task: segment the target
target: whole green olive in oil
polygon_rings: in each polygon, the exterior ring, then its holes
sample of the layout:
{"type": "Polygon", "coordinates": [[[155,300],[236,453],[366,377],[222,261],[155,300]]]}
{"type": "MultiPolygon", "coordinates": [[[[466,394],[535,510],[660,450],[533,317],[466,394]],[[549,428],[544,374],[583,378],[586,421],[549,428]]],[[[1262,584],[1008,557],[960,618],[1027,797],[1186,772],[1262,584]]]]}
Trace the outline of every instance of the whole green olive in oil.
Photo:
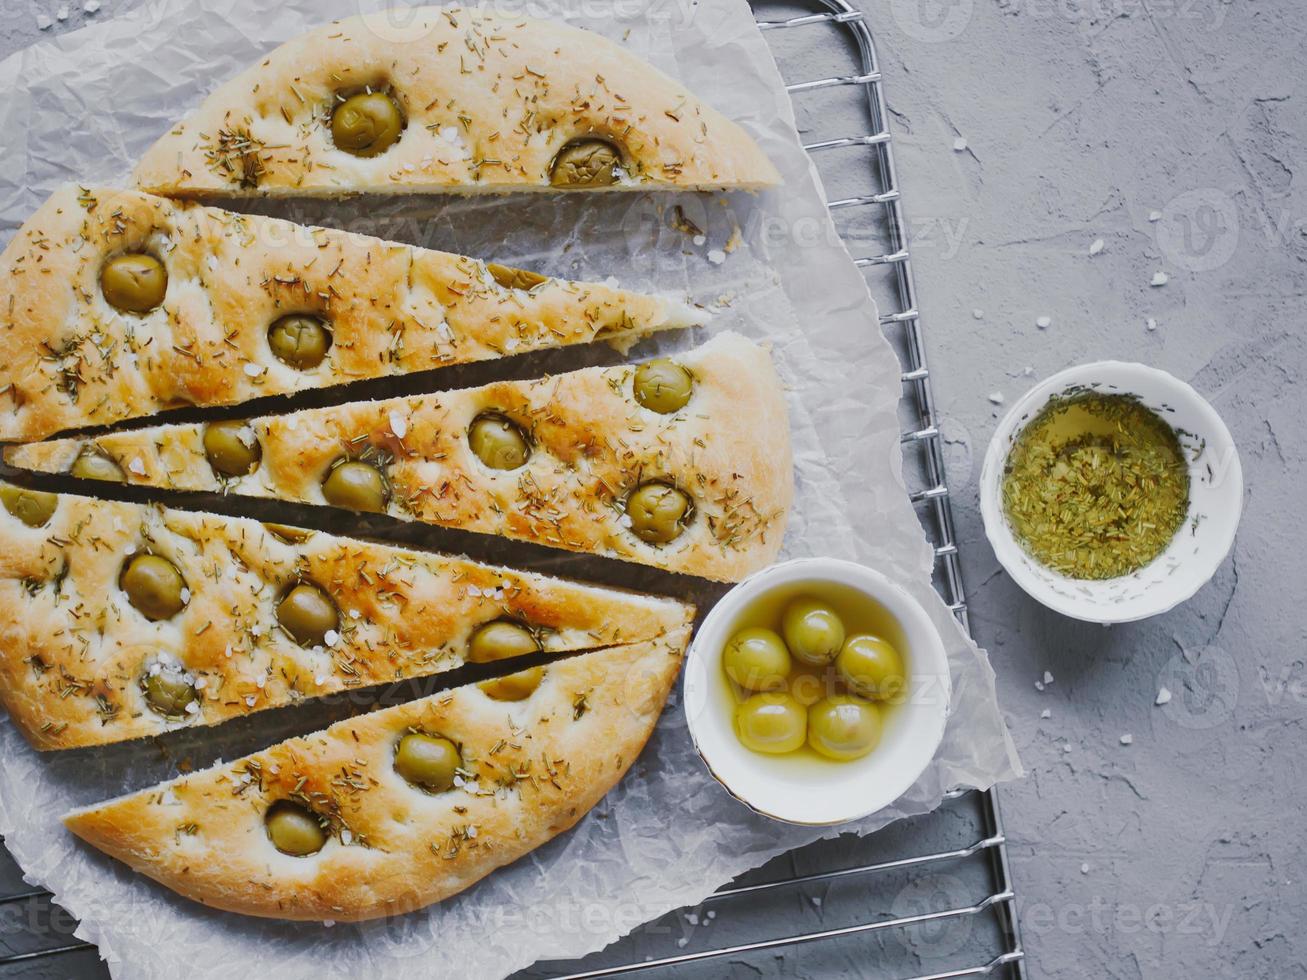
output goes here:
{"type": "Polygon", "coordinates": [[[330,469],[322,485],[323,494],[327,502],[335,506],[361,512],[384,513],[389,495],[385,479],[378,467],[362,461],[354,460],[339,463],[330,469]]]}
{"type": "Polygon", "coordinates": [[[156,555],[138,554],[129,559],[124,566],[120,576],[120,586],[126,594],[130,603],[150,620],[161,620],[171,618],[184,607],[188,598],[186,584],[179,570],[169,561],[156,555]]]}
{"type": "Polygon", "coordinates": [[[299,370],[309,370],[315,368],[323,361],[332,345],[332,334],[326,323],[317,317],[305,314],[291,314],[279,318],[269,327],[268,340],[271,351],[279,360],[299,370]]]}
{"type": "Polygon", "coordinates": [[[792,666],[792,659],[780,636],[770,629],[759,627],[748,627],[737,632],[728,641],[722,655],[723,667],[730,679],[747,691],[775,691],[785,689],[792,666]]]}
{"type": "Polygon", "coordinates": [[[684,530],[692,509],[689,497],[676,487],[660,482],[651,482],[639,486],[628,496],[625,509],[633,533],[642,540],[654,544],[666,544],[677,538],[684,530]]]}
{"type": "Polygon", "coordinates": [[[753,751],[768,754],[782,754],[795,751],[803,745],[807,726],[807,710],[790,694],[782,692],[756,693],[736,707],[735,723],[737,735],[743,745],[753,751]]]}
{"type": "Polygon", "coordinates": [[[333,140],[337,148],[360,157],[372,157],[381,154],[398,140],[404,128],[404,119],[400,106],[393,96],[385,92],[366,92],[352,95],[336,105],[331,116],[331,129],[333,140]]]}
{"type": "Polygon", "coordinates": [[[845,639],[845,628],[838,614],[830,605],[810,596],[801,596],[789,602],[782,614],[782,634],[788,648],[793,655],[804,663],[815,666],[823,666],[832,662],[840,651],[845,639]]]}
{"type": "Polygon", "coordinates": [[[54,494],[20,487],[3,482],[0,486],[0,501],[9,513],[30,527],[40,527],[47,523],[53,515],[58,503],[58,497],[54,494]]]}
{"type": "Polygon", "coordinates": [[[74,460],[69,472],[73,477],[111,482],[126,482],[126,475],[117,462],[105,455],[93,446],[85,446],[74,460]]]}
{"type": "Polygon", "coordinates": [[[148,312],[162,303],[166,290],[168,278],[166,270],[160,261],[152,255],[144,253],[129,253],[113,257],[101,268],[100,283],[103,295],[108,303],[119,311],[140,314],[148,312]]]}
{"type": "Polygon", "coordinates": [[[272,804],[265,816],[265,825],[268,836],[274,847],[283,853],[295,857],[305,857],[320,851],[326,844],[327,834],[318,817],[305,807],[292,801],[282,800],[272,804]]]}
{"type": "Polygon", "coordinates": [[[879,743],[882,730],[882,719],[878,708],[871,703],[853,695],[834,695],[817,702],[808,710],[808,744],[820,754],[836,761],[849,761],[867,755],[879,743]]]}
{"type": "Polygon", "coordinates": [[[570,142],[561,149],[552,162],[550,173],[551,185],[558,187],[597,187],[614,185],[620,180],[622,159],[619,151],[611,142],[600,138],[588,137],[570,142]]]}
{"type": "Polygon", "coordinates": [[[489,468],[499,470],[514,470],[524,465],[530,457],[530,447],[526,436],[516,424],[507,418],[496,413],[485,413],[475,418],[469,428],[469,445],[480,461],[489,468]]]}
{"type": "Polygon", "coordinates": [[[463,761],[456,745],[450,739],[421,732],[410,732],[402,737],[396,749],[394,763],[396,771],[408,782],[432,793],[444,792],[452,788],[457,770],[463,767],[463,761]]]}
{"type": "Polygon", "coordinates": [[[279,602],[276,611],[277,620],[296,642],[303,646],[309,647],[323,644],[327,633],[339,628],[339,616],[335,605],[322,589],[311,583],[301,582],[292,588],[279,602]]]}
{"type": "Polygon", "coordinates": [[[235,477],[247,475],[258,467],[261,457],[261,445],[247,422],[239,420],[230,420],[211,423],[204,429],[203,444],[206,456],[216,473],[222,476],[235,477]]]}
{"type": "Polygon", "coordinates": [[[901,696],[906,686],[906,673],[902,657],[896,648],[882,637],[864,633],[850,636],[846,639],[835,661],[835,667],[840,677],[851,690],[864,697],[874,700],[892,700],[901,696]]]}
{"type": "Polygon", "coordinates": [[[688,370],[669,359],[658,359],[638,365],[634,376],[633,390],[636,401],[644,407],[661,414],[672,414],[683,408],[688,402],[693,392],[693,379],[688,370]]]}

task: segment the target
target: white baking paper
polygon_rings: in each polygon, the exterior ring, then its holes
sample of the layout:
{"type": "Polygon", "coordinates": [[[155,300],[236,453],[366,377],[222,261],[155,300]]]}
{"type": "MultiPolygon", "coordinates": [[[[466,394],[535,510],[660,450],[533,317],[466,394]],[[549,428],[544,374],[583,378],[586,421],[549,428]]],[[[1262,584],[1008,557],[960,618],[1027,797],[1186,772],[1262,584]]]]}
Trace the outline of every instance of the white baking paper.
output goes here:
{"type": "MultiPolygon", "coordinates": [[[[257,210],[482,256],[576,278],[616,277],[628,287],[687,294],[719,311],[710,328],[657,342],[673,350],[729,327],[771,344],[789,390],[798,490],[785,556],[825,554],[866,562],[900,582],[929,609],[949,648],[956,708],[930,771],[896,805],[855,826],[867,833],[901,816],[929,811],[954,786],[985,787],[1018,774],[1019,765],[998,711],[989,661],[963,634],[930,585],[931,553],[901,482],[898,438],[899,364],[878,329],[876,308],[828,220],[819,183],[796,137],[791,107],[765,43],[744,0],[564,0],[561,6],[519,1],[500,8],[514,14],[557,16],[612,37],[667,71],[750,130],[782,172],[785,188],[764,195],[552,197],[260,205],[257,210]],[[671,206],[704,232],[701,240],[671,226],[671,206]],[[742,244],[726,251],[736,227],[742,244]]],[[[594,950],[668,910],[695,903],[729,879],[781,852],[837,832],[785,826],[755,815],[719,788],[694,754],[676,695],[647,750],[619,787],[573,830],[451,900],[419,913],[362,925],[288,924],[214,912],[172,894],[72,840],[55,818],[61,812],[175,775],[178,759],[229,758],[326,721],[327,715],[275,713],[154,742],[37,757],[7,721],[0,722],[0,832],[28,875],[83,921],[78,935],[97,943],[115,976],[191,980],[235,976],[395,978],[414,975],[501,976],[539,959],[573,957],[594,950]]],[[[34,46],[0,64],[0,218],[6,239],[60,182],[122,182],[137,155],[213,88],[285,39],[330,19],[373,6],[362,0],[149,0],[133,13],[34,46]]],[[[573,352],[544,358],[554,371],[576,365],[573,352]]],[[[578,575],[576,559],[560,557],[549,569],[578,575]]]]}

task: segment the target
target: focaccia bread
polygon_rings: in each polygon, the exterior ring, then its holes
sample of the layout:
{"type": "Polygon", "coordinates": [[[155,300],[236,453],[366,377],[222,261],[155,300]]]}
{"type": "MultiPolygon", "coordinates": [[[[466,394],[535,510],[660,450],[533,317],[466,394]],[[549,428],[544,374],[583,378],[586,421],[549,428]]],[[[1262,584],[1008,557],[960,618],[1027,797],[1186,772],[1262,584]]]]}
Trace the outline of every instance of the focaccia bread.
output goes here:
{"type": "Polygon", "coordinates": [[[780,548],[794,487],[785,397],[767,351],[737,334],[725,333],[674,360],[577,371],[533,381],[498,382],[483,387],[371,402],[358,402],[250,420],[237,434],[246,452],[231,466],[214,454],[215,429],[198,424],[155,427],[9,448],[5,457],[12,466],[51,472],[84,469],[89,461],[104,476],[162,488],[215,491],[342,506],[625,559],[719,580],[736,580],[773,561],[780,548]]]}
{"type": "Polygon", "coordinates": [[[247,520],[75,496],[40,494],[0,486],[0,696],[16,726],[38,749],[62,749],[154,735],[181,726],[209,724],[349,688],[438,673],[474,661],[532,653],[574,651],[659,637],[689,622],[693,609],[681,603],[312,532],[300,532],[247,520]]]}
{"type": "Polygon", "coordinates": [[[400,914],[446,899],[571,827],[619,781],[647,741],[676,676],[690,631],[685,627],[661,639],[588,653],[548,665],[533,693],[520,702],[495,701],[471,685],[341,722],[315,734],[286,741],[250,756],[72,813],[64,823],[84,840],[186,897],[223,910],[283,919],[353,921],[400,914]]]}
{"type": "Polygon", "coordinates": [[[240,195],[335,196],[355,191],[479,193],[542,189],[628,190],[647,189],[756,189],[780,183],[778,171],[741,128],[661,72],[601,35],[560,24],[469,9],[428,7],[405,11],[402,25],[388,11],[332,22],[284,44],[208,96],[196,111],[159,139],[138,164],[134,180],[142,189],[170,196],[240,195]]]}
{"type": "Polygon", "coordinates": [[[626,346],[650,332],[702,324],[707,316],[683,302],[624,291],[607,285],[569,282],[468,258],[323,228],[177,203],[138,192],[65,186],[28,220],[0,256],[0,440],[37,440],[60,430],[112,423],[183,405],[209,406],[603,339],[626,346]]]}

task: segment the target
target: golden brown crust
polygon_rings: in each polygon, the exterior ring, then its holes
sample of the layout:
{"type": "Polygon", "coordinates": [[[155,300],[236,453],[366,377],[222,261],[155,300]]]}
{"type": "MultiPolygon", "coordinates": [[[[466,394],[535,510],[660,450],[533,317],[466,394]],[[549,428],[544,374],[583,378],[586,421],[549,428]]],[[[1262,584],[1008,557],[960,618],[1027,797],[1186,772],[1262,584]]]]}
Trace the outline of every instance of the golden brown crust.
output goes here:
{"type": "Polygon", "coordinates": [[[27,221],[0,256],[0,440],[37,440],[58,431],[139,417],[182,404],[214,405],[601,339],[630,340],[655,331],[703,323],[705,317],[687,304],[601,285],[551,280],[529,291],[501,286],[479,260],[337,231],[169,201],[138,192],[69,187],[59,190],[27,221]],[[106,302],[99,281],[104,262],[118,254],[145,250],[163,262],[169,277],[163,304],[144,314],[120,313],[106,302]],[[268,327],[282,315],[308,313],[328,319],[334,342],[324,361],[313,369],[297,369],[274,357],[268,339],[268,327]]]}
{"type": "Polygon", "coordinates": [[[683,628],[663,639],[584,654],[548,666],[540,687],[524,702],[493,701],[472,685],[335,724],[324,731],[280,743],[260,753],[70,814],[64,821],[74,834],[188,898],[225,910],[284,919],[354,921],[407,912],[447,898],[576,824],[621,778],[647,741],[677,674],[690,630],[683,628]],[[442,735],[460,744],[466,770],[475,778],[435,796],[414,788],[393,770],[394,745],[409,728],[442,735]],[[332,836],[321,851],[307,857],[290,857],[271,846],[263,820],[270,804],[289,797],[311,807],[331,824],[332,836]]]}
{"type": "Polygon", "coordinates": [[[0,507],[0,697],[17,727],[40,750],[106,743],[152,735],[183,725],[212,724],[304,698],[448,670],[463,664],[468,636],[480,624],[505,616],[537,626],[544,650],[562,652],[647,639],[676,630],[690,619],[694,609],[681,603],[312,532],[303,543],[288,544],[256,521],[63,495],[49,523],[34,530],[0,507]],[[130,603],[118,580],[128,557],[149,550],[177,566],[190,593],[184,609],[168,620],[151,621],[130,603]],[[338,634],[329,645],[303,648],[278,626],[275,604],[294,583],[309,580],[327,592],[341,613],[338,634]],[[149,708],[141,687],[143,674],[161,658],[178,664],[203,684],[197,711],[171,721],[149,708]]]}
{"type": "MultiPolygon", "coordinates": [[[[102,436],[93,443],[121,464],[130,482],[173,489],[212,490],[325,504],[321,483],[332,464],[346,454],[384,460],[393,492],[387,509],[391,515],[630,560],[719,580],[736,580],[773,561],[780,548],[794,488],[787,411],[780,383],[766,351],[735,333],[722,333],[704,346],[676,357],[694,376],[694,394],[683,410],[668,416],[643,408],[631,397],[634,367],[592,368],[531,382],[499,382],[484,387],[373,402],[352,403],[250,421],[264,452],[261,465],[248,476],[221,481],[204,456],[202,425],[147,428],[102,436]],[[622,508],[631,489],[646,481],[669,481],[693,499],[694,517],[677,539],[661,546],[640,540],[631,531],[622,508]],[[505,414],[530,434],[533,453],[524,467],[506,472],[488,469],[471,453],[466,432],[473,418],[486,411],[505,414]]],[[[16,467],[54,472],[65,471],[89,440],[69,439],[7,449],[6,460],[16,467]]]]}
{"type": "Polygon", "coordinates": [[[671,79],[604,37],[557,23],[502,17],[483,11],[429,7],[407,12],[401,27],[386,12],[334,22],[288,42],[210,95],[194,114],[165,134],[143,157],[134,176],[139,187],[169,196],[250,194],[335,196],[346,192],[450,191],[471,193],[550,188],[550,164],[563,145],[576,138],[602,136],[622,144],[628,177],[612,188],[753,189],[779,184],[779,173],[742,129],[671,79]],[[398,141],[382,154],[364,159],[335,147],[329,117],[340,97],[368,89],[392,92],[408,122],[398,141]]]}

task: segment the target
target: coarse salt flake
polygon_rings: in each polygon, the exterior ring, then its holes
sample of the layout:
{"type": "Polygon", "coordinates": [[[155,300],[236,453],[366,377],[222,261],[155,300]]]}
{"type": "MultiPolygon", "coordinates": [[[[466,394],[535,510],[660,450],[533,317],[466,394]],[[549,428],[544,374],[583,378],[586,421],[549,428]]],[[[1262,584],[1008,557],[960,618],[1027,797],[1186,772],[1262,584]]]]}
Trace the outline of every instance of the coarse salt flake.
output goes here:
{"type": "Polygon", "coordinates": [[[1101,237],[1093,241],[1089,249],[1089,255],[1095,256],[1101,253],[1105,247],[1105,242],[1101,237]]]}
{"type": "Polygon", "coordinates": [[[968,145],[966,139],[960,136],[953,141],[953,149],[958,152],[966,151],[968,145]]]}
{"type": "Polygon", "coordinates": [[[1150,285],[1155,287],[1165,285],[1169,280],[1169,276],[1164,272],[1159,270],[1153,274],[1150,285]]]}
{"type": "Polygon", "coordinates": [[[993,391],[988,396],[988,400],[995,405],[1003,404],[1005,398],[1001,391],[993,391]]]}
{"type": "Polygon", "coordinates": [[[1052,323],[1051,317],[1046,315],[1042,315],[1036,318],[1036,326],[1041,329],[1047,329],[1052,323]]]}
{"type": "Polygon", "coordinates": [[[393,411],[389,413],[388,419],[391,431],[397,439],[402,439],[406,436],[408,429],[407,419],[397,411],[393,411]]]}
{"type": "Polygon", "coordinates": [[[84,11],[88,14],[93,15],[101,9],[101,5],[100,0],[86,0],[83,6],[84,11]]]}
{"type": "Polygon", "coordinates": [[[264,368],[260,365],[248,361],[243,368],[245,374],[249,377],[254,378],[259,376],[264,372],[264,368]]]}
{"type": "Polygon", "coordinates": [[[332,629],[328,629],[323,636],[324,642],[327,647],[333,647],[339,642],[341,637],[339,631],[332,629]]]}
{"type": "Polygon", "coordinates": [[[140,475],[144,475],[146,471],[145,465],[143,461],[140,457],[135,457],[128,463],[128,468],[133,474],[140,475]]]}
{"type": "Polygon", "coordinates": [[[1170,702],[1172,698],[1172,693],[1166,686],[1160,687],[1155,699],[1155,705],[1161,706],[1170,702]]]}
{"type": "Polygon", "coordinates": [[[709,262],[715,265],[720,265],[725,262],[726,254],[722,249],[712,249],[707,254],[707,258],[709,262]]]}
{"type": "Polygon", "coordinates": [[[1132,734],[1127,733],[1121,735],[1119,740],[1121,745],[1129,745],[1133,744],[1134,738],[1132,734]]]}

